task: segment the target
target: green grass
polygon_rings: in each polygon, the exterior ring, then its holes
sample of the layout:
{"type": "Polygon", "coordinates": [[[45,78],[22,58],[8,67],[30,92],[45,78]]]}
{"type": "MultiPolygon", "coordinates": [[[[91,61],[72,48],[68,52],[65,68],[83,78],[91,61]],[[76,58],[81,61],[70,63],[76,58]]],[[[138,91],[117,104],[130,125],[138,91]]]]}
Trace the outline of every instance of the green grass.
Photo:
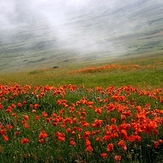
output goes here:
{"type": "Polygon", "coordinates": [[[114,163],[115,156],[122,155],[121,163],[132,162],[162,162],[163,132],[162,122],[163,118],[163,108],[162,104],[163,100],[162,92],[163,84],[163,57],[161,52],[159,55],[143,56],[106,63],[72,65],[66,68],[48,69],[40,69],[32,70],[16,73],[0,74],[0,162],[4,163],[7,162],[50,162],[48,163],[57,162],[65,163],[92,162],[114,163]],[[85,143],[89,140],[94,151],[87,152],[85,143]],[[114,145],[114,149],[110,152],[107,151],[107,147],[110,142],[114,145]],[[65,141],[61,141],[57,136],[58,132],[64,134],[65,141]],[[124,140],[127,150],[118,145],[120,140],[124,140]],[[48,136],[42,139],[39,136],[42,131],[46,132],[48,136]],[[121,135],[122,129],[126,131],[129,138],[126,140],[125,136],[121,135]],[[141,136],[141,140],[132,141],[132,136],[141,136]],[[118,135],[106,141],[107,137],[113,133],[118,135]],[[103,158],[99,155],[104,153],[107,154],[107,158],[103,158]],[[70,140],[75,141],[76,146],[70,145],[70,140]],[[29,142],[24,144],[21,142],[26,138],[29,142]],[[116,119],[115,125],[111,122],[112,118],[116,119]],[[130,125],[129,130],[124,127],[125,124],[130,125]],[[158,147],[154,147],[154,142],[159,143],[158,147]],[[8,140],[4,140],[4,136],[8,136],[8,140]],[[92,126],[98,121],[97,127],[92,126]],[[72,132],[67,132],[68,127],[72,132]],[[9,124],[14,128],[8,128],[9,124]],[[86,133],[91,135],[87,138],[86,133]],[[139,130],[140,126],[145,126],[139,130]],[[100,141],[95,140],[100,137],[100,141]],[[24,126],[25,123],[28,127],[24,126]]]}
{"type": "Polygon", "coordinates": [[[85,64],[73,65],[66,68],[51,69],[45,70],[35,70],[23,72],[16,73],[0,74],[0,83],[4,84],[13,83],[18,83],[22,85],[28,84],[33,85],[54,85],[59,86],[65,84],[85,85],[86,87],[90,87],[101,86],[106,87],[110,85],[120,86],[125,85],[130,85],[137,86],[145,88],[158,87],[162,87],[163,83],[163,57],[161,52],[159,55],[147,56],[140,57],[122,60],[118,61],[114,61],[111,63],[106,63],[104,64],[100,63],[92,65],[85,64]],[[108,65],[110,64],[118,65],[122,66],[139,65],[139,68],[133,69],[128,68],[126,69],[122,68],[116,69],[104,70],[89,72],[79,72],[76,70],[81,70],[88,67],[89,68],[93,67],[95,68],[108,65]]]}
{"type": "MultiPolygon", "coordinates": [[[[67,15],[69,22],[63,22],[57,27],[45,23],[45,25],[41,24],[37,28],[33,28],[32,31],[27,27],[19,28],[15,28],[15,30],[6,33],[6,37],[12,33],[11,39],[6,42],[1,41],[0,52],[1,61],[0,64],[0,71],[4,73],[9,72],[30,70],[44,68],[44,66],[48,67],[52,67],[56,65],[60,67],[78,62],[78,60],[88,61],[103,60],[108,59],[106,56],[118,55],[125,54],[129,56],[133,56],[136,54],[143,54],[163,50],[163,38],[162,40],[163,33],[162,31],[163,21],[162,17],[163,13],[160,3],[150,0],[141,3],[139,6],[128,3],[119,5],[109,11],[108,8],[107,1],[98,5],[95,3],[90,9],[88,13],[86,8],[81,12],[74,12],[78,14],[67,15]],[[61,43],[64,39],[57,36],[55,28],[59,28],[64,31],[66,40],[61,43]],[[80,28],[68,33],[69,29],[76,27],[76,23],[80,28]],[[92,43],[90,47],[88,45],[91,41],[92,43]],[[82,54],[83,59],[81,59],[80,54],[82,54]],[[91,32],[96,31],[95,35],[91,32]],[[87,56],[92,56],[91,59],[87,56]],[[94,48],[98,49],[96,52],[94,48]]],[[[0,37],[6,39],[5,33],[1,32],[0,37]]]]}

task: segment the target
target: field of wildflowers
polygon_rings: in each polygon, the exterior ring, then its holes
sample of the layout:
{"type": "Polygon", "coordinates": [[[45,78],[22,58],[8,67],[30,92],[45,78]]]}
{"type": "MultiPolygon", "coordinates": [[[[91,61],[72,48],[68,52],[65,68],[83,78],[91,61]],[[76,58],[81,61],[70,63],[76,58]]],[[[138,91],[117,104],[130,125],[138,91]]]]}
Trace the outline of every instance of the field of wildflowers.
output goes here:
{"type": "Polygon", "coordinates": [[[159,65],[162,66],[163,64],[163,62],[161,61],[155,61],[154,63],[150,64],[142,65],[137,63],[137,64],[130,63],[126,64],[110,64],[99,66],[89,67],[83,68],[78,70],[70,71],[70,73],[92,73],[97,72],[112,71],[117,71],[121,70],[126,71],[131,70],[129,71],[133,70],[131,71],[146,69],[153,69],[159,66],[159,65]]]}
{"type": "Polygon", "coordinates": [[[97,86],[107,87],[111,85],[118,87],[126,85],[131,85],[135,87],[145,88],[149,89],[158,88],[163,85],[163,55],[161,54],[156,56],[137,58],[127,59],[104,64],[104,63],[84,65],[73,64],[69,67],[61,67],[57,69],[47,68],[29,71],[24,72],[20,72],[0,74],[0,84],[5,85],[9,83],[17,83],[21,85],[29,85],[33,86],[44,85],[53,85],[58,87],[62,85],[66,85],[71,84],[79,86],[83,85],[89,88],[93,88],[97,86]]]}
{"type": "Polygon", "coordinates": [[[0,163],[15,163],[20,162],[25,163],[40,163],[44,162],[49,163],[95,163],[99,162],[104,163],[124,163],[128,162],[137,163],[163,163],[163,54],[157,56],[140,58],[107,64],[101,64],[93,66],[79,66],[72,68],[63,68],[53,69],[47,68],[40,70],[34,70],[30,72],[21,72],[5,74],[0,74],[0,163]]]}
{"type": "Polygon", "coordinates": [[[13,84],[0,84],[0,163],[33,162],[40,162],[52,163],[56,162],[65,163],[97,163],[95,162],[122,163],[131,162],[135,163],[140,162],[158,163],[163,161],[163,88],[147,90],[129,85],[117,87],[111,85],[105,88],[98,86],[91,88],[69,84],[59,86],[47,85],[40,85],[36,86],[13,84]]]}

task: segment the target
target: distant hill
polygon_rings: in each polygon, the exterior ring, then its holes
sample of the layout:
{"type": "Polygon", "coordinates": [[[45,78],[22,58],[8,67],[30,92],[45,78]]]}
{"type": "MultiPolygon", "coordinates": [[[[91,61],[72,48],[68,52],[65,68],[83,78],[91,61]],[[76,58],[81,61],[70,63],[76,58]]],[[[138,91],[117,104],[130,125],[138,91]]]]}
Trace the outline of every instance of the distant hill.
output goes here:
{"type": "Polygon", "coordinates": [[[87,3],[74,6],[73,2],[65,4],[58,4],[58,6],[43,3],[39,5],[34,4],[32,10],[29,0],[29,4],[24,1],[17,2],[13,0],[13,8],[8,8],[10,12],[4,11],[2,9],[0,20],[2,23],[0,29],[0,72],[25,70],[29,68],[32,69],[57,66],[61,67],[66,66],[72,63],[87,62],[96,62],[109,59],[113,57],[132,56],[130,55],[141,54],[163,50],[163,1],[159,0],[114,0],[110,1],[106,0],[88,0],[87,3]]]}

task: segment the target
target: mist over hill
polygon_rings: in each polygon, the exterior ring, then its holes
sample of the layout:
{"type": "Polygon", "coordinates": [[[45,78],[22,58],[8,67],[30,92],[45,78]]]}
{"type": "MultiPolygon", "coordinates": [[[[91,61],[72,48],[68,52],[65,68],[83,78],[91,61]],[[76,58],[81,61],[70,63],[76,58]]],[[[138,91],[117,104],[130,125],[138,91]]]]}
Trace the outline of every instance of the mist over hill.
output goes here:
{"type": "Polygon", "coordinates": [[[163,50],[163,0],[109,0],[84,0],[80,1],[72,0],[34,0],[25,1],[27,0],[1,0],[0,9],[0,20],[1,24],[0,29],[0,71],[18,70],[25,69],[29,67],[35,68],[44,67],[50,67],[56,65],[65,65],[73,63],[71,62],[89,61],[94,62],[100,60],[105,60],[111,57],[121,57],[124,55],[131,55],[163,50]]]}

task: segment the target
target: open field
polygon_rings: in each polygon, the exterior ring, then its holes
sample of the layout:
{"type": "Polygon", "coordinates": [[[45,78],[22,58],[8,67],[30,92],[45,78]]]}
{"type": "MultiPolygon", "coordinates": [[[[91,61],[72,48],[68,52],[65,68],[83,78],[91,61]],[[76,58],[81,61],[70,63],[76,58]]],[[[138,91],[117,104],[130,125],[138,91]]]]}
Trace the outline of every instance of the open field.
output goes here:
{"type": "Polygon", "coordinates": [[[148,89],[152,88],[163,87],[163,52],[158,53],[153,53],[145,55],[135,55],[135,57],[128,58],[110,62],[108,63],[99,62],[93,65],[89,64],[92,62],[81,63],[77,64],[76,62],[69,66],[65,68],[59,68],[53,69],[49,67],[41,69],[38,69],[16,73],[0,74],[0,83],[4,84],[13,83],[18,83],[22,85],[30,84],[31,85],[53,85],[58,86],[66,84],[84,85],[92,88],[96,86],[100,86],[107,87],[111,85],[117,86],[130,85],[148,89]]]}
{"type": "Polygon", "coordinates": [[[1,24],[0,29],[0,163],[127,163],[163,163],[163,27],[163,2],[160,0],[127,0],[123,1],[119,0],[68,0],[43,1],[37,0],[22,1],[13,0],[7,1],[3,0],[0,4],[0,20],[1,24]]]}
{"type": "Polygon", "coordinates": [[[160,163],[163,161],[163,83],[163,56],[161,52],[160,53],[125,59],[108,63],[88,64],[72,65],[66,68],[56,68],[54,69],[48,68],[32,70],[16,73],[0,74],[0,81],[0,163],[10,162],[14,163],[21,162],[41,162],[45,162],[52,163],[56,162],[65,163],[94,163],[98,162],[109,163],[143,162],[160,163]]]}
{"type": "MultiPolygon", "coordinates": [[[[111,56],[120,57],[123,55],[132,56],[139,54],[149,53],[163,50],[163,17],[162,19],[163,11],[162,0],[147,0],[149,1],[135,0],[132,1],[128,0],[125,3],[119,0],[110,1],[106,0],[101,0],[100,5],[98,0],[91,0],[90,4],[88,3],[89,8],[85,7],[80,10],[74,10],[70,7],[62,5],[59,9],[59,14],[54,7],[51,12],[48,10],[43,11],[50,14],[52,19],[50,21],[48,16],[41,13],[42,9],[39,9],[36,4],[36,12],[29,12],[32,6],[28,5],[21,5],[20,9],[12,13],[8,14],[2,13],[2,25],[0,28],[0,72],[6,73],[7,72],[18,72],[28,69],[40,69],[40,68],[57,66],[62,67],[66,67],[73,62],[85,62],[89,61],[95,63],[100,60],[102,61],[109,60],[111,56]],[[12,27],[5,26],[4,20],[11,23],[12,27]],[[64,7],[70,9],[69,13],[64,13],[64,7]],[[13,29],[13,18],[17,22],[13,29]],[[21,7],[23,6],[29,7],[29,10],[21,7]],[[9,15],[13,15],[12,20],[11,21],[9,15]],[[27,17],[30,19],[23,19],[23,17],[27,17]]],[[[56,5],[50,5],[50,9],[53,7],[56,5]]]]}

